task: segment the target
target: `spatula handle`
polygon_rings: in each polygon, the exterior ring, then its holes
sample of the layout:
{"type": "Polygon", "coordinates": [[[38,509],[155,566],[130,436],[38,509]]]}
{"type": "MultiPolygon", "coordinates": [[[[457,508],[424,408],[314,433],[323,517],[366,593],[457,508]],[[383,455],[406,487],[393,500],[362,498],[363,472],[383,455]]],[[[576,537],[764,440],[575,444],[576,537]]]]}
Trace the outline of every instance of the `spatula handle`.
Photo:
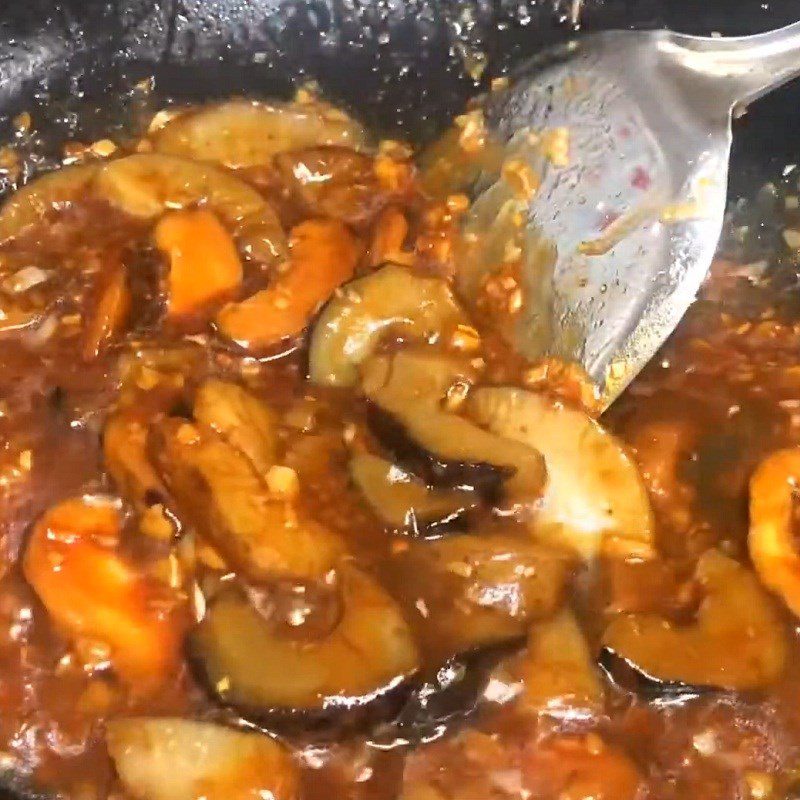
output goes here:
{"type": "MultiPolygon", "coordinates": [[[[714,95],[708,97],[708,103],[717,102],[730,106],[744,106],[800,74],[800,21],[780,29],[752,36],[719,38],[693,37],[675,33],[660,43],[661,48],[671,51],[670,55],[679,60],[685,69],[711,81],[714,95]]],[[[705,81],[700,81],[706,92],[709,87],[705,81]]]]}

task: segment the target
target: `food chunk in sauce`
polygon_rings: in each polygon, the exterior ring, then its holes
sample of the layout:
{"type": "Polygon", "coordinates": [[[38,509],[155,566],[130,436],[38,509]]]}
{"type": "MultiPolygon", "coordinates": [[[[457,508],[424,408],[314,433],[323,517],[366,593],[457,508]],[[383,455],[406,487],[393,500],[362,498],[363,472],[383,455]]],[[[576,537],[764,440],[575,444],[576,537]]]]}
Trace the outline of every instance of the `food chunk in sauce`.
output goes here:
{"type": "Polygon", "coordinates": [[[375,142],[352,116],[304,94],[293,102],[233,100],[160,114],[134,148],[122,142],[108,156],[34,178],[0,207],[0,741],[6,782],[83,800],[187,800],[267,797],[277,800],[777,800],[794,796],[800,764],[800,677],[796,623],[800,600],[795,504],[799,477],[797,306],[778,312],[778,283],[740,284],[720,267],[662,354],[599,422],[592,389],[572,364],[526,362],[504,342],[518,310],[514,264],[491,264],[491,281],[477,286],[477,260],[502,253],[503,228],[470,250],[469,181],[497,156],[472,111],[424,154],[401,142],[375,142]]]}

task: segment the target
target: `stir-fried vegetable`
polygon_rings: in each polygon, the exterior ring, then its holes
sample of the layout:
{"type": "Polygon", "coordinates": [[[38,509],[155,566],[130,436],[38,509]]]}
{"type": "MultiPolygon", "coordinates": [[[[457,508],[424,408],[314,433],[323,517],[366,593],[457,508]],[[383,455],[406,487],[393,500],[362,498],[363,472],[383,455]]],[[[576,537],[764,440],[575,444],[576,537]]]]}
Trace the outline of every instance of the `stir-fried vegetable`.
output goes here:
{"type": "Polygon", "coordinates": [[[275,156],[274,165],[283,186],[294,202],[309,216],[325,216],[354,225],[362,225],[372,217],[385,201],[385,193],[381,191],[375,170],[374,159],[370,156],[340,147],[317,147],[283,153],[275,156]]]}
{"type": "Polygon", "coordinates": [[[376,350],[382,336],[390,332],[420,340],[439,340],[453,332],[459,324],[466,324],[466,318],[447,283],[440,279],[417,276],[405,268],[390,264],[372,274],[349,283],[326,307],[315,324],[309,349],[309,376],[314,383],[331,386],[352,386],[358,382],[358,366],[376,350]]]}
{"type": "Polygon", "coordinates": [[[247,349],[261,349],[279,343],[283,340],[300,334],[318,308],[334,291],[338,286],[352,277],[361,253],[360,243],[342,223],[331,220],[318,219],[304,222],[293,229],[290,238],[290,260],[271,286],[241,302],[231,304],[222,309],[218,317],[218,325],[225,336],[247,349]]]}
{"type": "Polygon", "coordinates": [[[460,520],[468,510],[477,504],[478,498],[474,492],[430,488],[420,479],[404,471],[396,465],[379,457],[366,453],[359,453],[350,460],[350,473],[353,480],[376,515],[385,522],[391,530],[411,533],[415,535],[426,535],[448,527],[460,520]]]}
{"type": "Polygon", "coordinates": [[[749,553],[755,568],[763,584],[779,595],[794,614],[800,616],[800,557],[794,525],[794,511],[800,477],[800,449],[794,448],[774,453],[762,462],[752,477],[750,484],[750,528],[748,538],[749,553]]]}
{"type": "Polygon", "coordinates": [[[273,800],[296,800],[299,794],[298,771],[288,752],[281,744],[263,735],[240,731],[210,723],[170,717],[160,718],[132,717],[112,721],[107,728],[108,747],[118,774],[126,791],[137,800],[253,800],[258,797],[273,800]]]}
{"type": "Polygon", "coordinates": [[[220,595],[210,605],[205,619],[191,637],[191,649],[198,668],[209,688],[221,701],[257,718],[276,711],[326,712],[359,708],[387,696],[417,670],[419,663],[417,648],[408,626],[395,603],[373,579],[349,565],[343,565],[340,571],[341,589],[341,616],[331,631],[319,638],[303,639],[301,631],[293,637],[281,631],[276,621],[268,618],[253,606],[246,597],[234,590],[220,595]]]}
{"type": "Polygon", "coordinates": [[[121,495],[134,503],[141,512],[154,502],[163,502],[168,493],[147,454],[148,421],[134,411],[122,411],[110,417],[103,431],[103,452],[106,466],[114,480],[121,495]]]}
{"type": "Polygon", "coordinates": [[[221,220],[247,254],[267,263],[277,262],[285,258],[287,251],[286,239],[277,216],[270,205],[255,189],[222,169],[170,156],[151,154],[137,154],[107,163],[98,172],[92,186],[93,194],[137,218],[155,219],[168,210],[189,209],[201,203],[221,220]]]}
{"type": "Polygon", "coordinates": [[[131,300],[126,271],[122,264],[115,264],[108,274],[102,276],[98,290],[98,295],[85,329],[82,356],[85,361],[90,361],[97,357],[108,344],[112,337],[123,327],[130,312],[131,300]]]}
{"type": "Polygon", "coordinates": [[[168,679],[176,669],[184,624],[181,598],[165,586],[139,573],[125,562],[118,550],[123,518],[118,502],[106,497],[86,496],[65,501],[49,510],[35,525],[23,559],[25,576],[46,607],[53,621],[72,640],[94,640],[108,646],[110,663],[120,676],[138,690],[151,689],[168,679]]]}
{"type": "Polygon", "coordinates": [[[276,463],[277,449],[277,417],[267,404],[239,385],[226,381],[210,379],[199,388],[194,403],[194,416],[197,422],[211,428],[248,457],[259,474],[263,476],[276,463]]]}
{"type": "Polygon", "coordinates": [[[547,472],[546,488],[531,527],[538,539],[570,546],[585,559],[601,552],[614,556],[648,558],[654,555],[654,524],[649,500],[636,466],[621,443],[587,414],[541,395],[515,388],[486,387],[471,392],[466,402],[467,414],[494,433],[525,444],[537,450],[543,455],[547,472]]]}
{"type": "Polygon", "coordinates": [[[180,516],[187,520],[223,554],[235,568],[255,579],[283,577],[300,578],[319,578],[333,568],[343,551],[343,544],[337,535],[302,514],[294,505],[296,498],[271,492],[246,455],[211,431],[183,420],[167,419],[153,426],[150,437],[151,455],[176,502],[180,516]]]}
{"type": "Polygon", "coordinates": [[[91,185],[97,174],[98,168],[92,164],[61,169],[38,178],[16,192],[5,202],[0,210],[0,242],[13,238],[30,225],[40,221],[55,208],[60,208],[72,203],[81,197],[91,185]]]}
{"type": "Polygon", "coordinates": [[[434,542],[415,542],[394,557],[386,570],[386,580],[420,633],[425,650],[434,661],[477,648],[517,640],[524,636],[531,621],[549,616],[561,605],[573,564],[570,555],[561,550],[535,544],[524,538],[501,534],[479,535],[452,535],[434,542]]]}
{"type": "Polygon", "coordinates": [[[541,713],[568,720],[594,716],[602,707],[604,697],[602,684],[591,652],[585,637],[573,613],[565,608],[553,617],[534,624],[530,630],[527,650],[515,672],[521,678],[523,686],[520,704],[524,710],[541,713]]]}
{"type": "Polygon", "coordinates": [[[160,152],[205,161],[216,162],[232,168],[248,167],[268,164],[274,155],[283,151],[319,145],[337,145],[358,149],[366,145],[367,137],[363,128],[341,111],[321,102],[306,103],[252,102],[238,99],[183,114],[167,124],[154,135],[156,149],[160,152]]]}
{"type": "Polygon", "coordinates": [[[153,154],[138,154],[109,162],[101,167],[93,165],[69,168],[38,178],[12,197],[0,210],[0,242],[13,237],[26,227],[44,218],[47,213],[85,196],[103,200],[137,218],[156,218],[168,210],[187,209],[201,203],[222,220],[245,252],[268,263],[285,258],[287,251],[286,240],[278,219],[269,203],[253,188],[224,170],[208,165],[169,156],[153,154]]]}
{"type": "Polygon", "coordinates": [[[172,317],[180,317],[198,311],[210,303],[230,295],[237,290],[242,280],[242,267],[232,238],[212,212],[202,209],[171,212],[162,217],[155,230],[155,243],[169,258],[168,289],[168,314],[172,317]]]}
{"type": "MultiPolygon", "coordinates": [[[[794,536],[800,449],[778,450],[752,474],[749,549],[755,575],[740,558],[747,522],[741,500],[753,452],[796,445],[799,326],[786,324],[786,303],[757,300],[772,276],[748,287],[747,303],[729,305],[728,290],[699,305],[650,371],[597,423],[597,389],[583,370],[547,349],[552,325],[571,326],[550,286],[556,249],[526,212],[549,150],[567,131],[525,131],[499,146],[476,105],[417,162],[406,144],[384,140],[372,150],[357,122],[303,94],[297,103],[231,102],[162,112],[138,142],[70,143],[64,154],[88,164],[37,178],[0,207],[0,795],[7,774],[30,777],[59,798],[151,800],[643,800],[649,798],[783,797],[792,781],[800,717],[792,710],[799,672],[791,663],[794,632],[772,591],[800,616],[800,546],[794,536]]],[[[37,137],[19,136],[18,148],[0,148],[0,172],[13,182],[36,161],[37,137]]]]}
{"type": "Polygon", "coordinates": [[[662,682],[737,689],[759,688],[774,682],[783,670],[787,654],[787,645],[782,624],[772,601],[747,568],[715,551],[708,551],[698,561],[695,578],[704,596],[697,613],[696,621],[690,624],[678,624],[656,614],[621,614],[610,623],[603,636],[604,646],[650,678],[662,682]]]}
{"type": "Polygon", "coordinates": [[[540,454],[527,445],[482,429],[468,419],[446,409],[446,399],[468,388],[476,378],[475,371],[461,360],[426,350],[402,350],[391,356],[377,356],[364,363],[362,371],[362,389],[377,411],[372,417],[374,429],[400,461],[410,464],[432,482],[456,486],[472,486],[486,490],[498,503],[501,486],[504,501],[514,509],[528,509],[540,497],[545,480],[544,462],[540,454]]]}
{"type": "Polygon", "coordinates": [[[612,557],[603,559],[599,563],[606,603],[605,613],[611,615],[619,613],[655,613],[673,617],[686,613],[698,598],[697,586],[693,579],[691,567],[683,562],[667,560],[659,558],[649,559],[632,558],[626,559],[612,557]]]}

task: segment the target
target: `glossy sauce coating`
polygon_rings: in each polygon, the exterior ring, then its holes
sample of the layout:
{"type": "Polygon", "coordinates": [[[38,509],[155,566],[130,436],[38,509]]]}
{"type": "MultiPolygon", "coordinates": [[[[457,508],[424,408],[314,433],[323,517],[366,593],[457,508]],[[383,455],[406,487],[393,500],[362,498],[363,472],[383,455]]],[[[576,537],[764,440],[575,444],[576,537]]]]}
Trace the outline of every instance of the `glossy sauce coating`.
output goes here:
{"type": "MultiPolygon", "coordinates": [[[[168,137],[170,159],[191,155],[181,187],[151,186],[158,169],[80,185],[61,210],[51,209],[0,247],[0,748],[16,771],[68,798],[170,800],[198,796],[368,800],[580,800],[791,798],[800,769],[800,673],[792,604],[764,587],[748,556],[749,478],[767,455],[800,445],[800,327],[777,306],[778,291],[768,280],[755,287],[720,263],[672,340],[602,420],[604,455],[565,457],[559,473],[570,487],[570,469],[598,464],[589,499],[626,485],[624,512],[605,525],[593,515],[579,542],[565,519],[564,492],[548,495],[546,442],[496,422],[503,405],[476,412],[482,386],[536,391],[546,421],[561,402],[586,421],[580,386],[562,366],[523,363],[481,310],[468,307],[453,289],[458,221],[469,205],[460,193],[433,199],[431,170],[421,175],[401,147],[369,151],[356,124],[328,106],[312,110],[323,134],[265,155],[257,148],[217,186],[202,155],[204,130],[214,131],[220,110],[192,112],[168,137]],[[71,617],[74,596],[53,582],[71,580],[61,548],[76,547],[68,531],[53,547],[51,532],[81,526],[81,502],[113,511],[113,536],[79,542],[98,564],[126,570],[111,594],[138,620],[135,635],[162,637],[173,663],[124,660],[126,629],[71,617]],[[345,330],[343,355],[314,343],[318,323],[370,296],[363,287],[387,261],[413,282],[437,281],[430,314],[364,317],[379,333],[345,330]],[[209,748],[211,769],[179,785],[159,782],[163,765],[138,753],[143,741],[186,757],[185,742],[209,748]],[[388,379],[373,392],[366,377],[403,368],[415,393],[398,415],[388,379]],[[425,413],[465,433],[456,459],[426,425],[425,413]],[[688,652],[674,664],[658,654],[665,625],[688,652]],[[357,375],[336,386],[313,381],[315,352],[328,357],[319,375],[357,375]],[[139,717],[201,720],[210,727],[137,725],[139,717]],[[207,250],[204,292],[185,285],[202,250],[207,250]],[[400,505],[381,511],[393,481],[403,483],[400,505]],[[370,471],[354,471],[353,458],[380,458],[370,471]],[[559,525],[536,527],[542,506],[559,525]],[[286,664],[286,686],[268,682],[286,664]],[[613,456],[613,488],[602,482],[613,456]]],[[[275,112],[235,108],[231,124],[275,126],[275,112]]],[[[295,140],[296,108],[281,118],[275,141],[295,140]]],[[[486,290],[502,289],[504,265],[486,290]]]]}

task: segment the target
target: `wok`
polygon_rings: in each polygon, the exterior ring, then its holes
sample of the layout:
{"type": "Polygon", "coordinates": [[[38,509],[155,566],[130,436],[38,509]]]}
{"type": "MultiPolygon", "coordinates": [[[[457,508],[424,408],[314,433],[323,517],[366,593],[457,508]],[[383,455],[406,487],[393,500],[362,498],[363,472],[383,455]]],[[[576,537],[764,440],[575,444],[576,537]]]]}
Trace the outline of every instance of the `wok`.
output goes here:
{"type": "MultiPolygon", "coordinates": [[[[800,15],[798,0],[706,0],[702,5],[693,0],[310,0],[301,3],[277,0],[28,0],[22,4],[6,0],[0,9],[0,142],[11,137],[14,115],[29,110],[42,137],[41,153],[67,137],[90,142],[126,125],[136,113],[137,96],[128,89],[150,74],[155,77],[155,96],[194,99],[234,94],[287,95],[300,83],[315,79],[325,96],[347,107],[382,134],[424,141],[434,136],[471,96],[486,88],[488,81],[543,46],[574,35],[576,24],[583,30],[664,26],[688,33],[736,35],[755,33],[796,21],[800,15]]],[[[756,105],[736,124],[730,188],[732,198],[751,196],[768,180],[780,178],[782,168],[800,155],[800,82],[794,82],[756,105]]],[[[0,798],[32,798],[37,796],[21,775],[8,775],[0,798]]],[[[47,163],[28,163],[28,175],[47,163]]]]}

